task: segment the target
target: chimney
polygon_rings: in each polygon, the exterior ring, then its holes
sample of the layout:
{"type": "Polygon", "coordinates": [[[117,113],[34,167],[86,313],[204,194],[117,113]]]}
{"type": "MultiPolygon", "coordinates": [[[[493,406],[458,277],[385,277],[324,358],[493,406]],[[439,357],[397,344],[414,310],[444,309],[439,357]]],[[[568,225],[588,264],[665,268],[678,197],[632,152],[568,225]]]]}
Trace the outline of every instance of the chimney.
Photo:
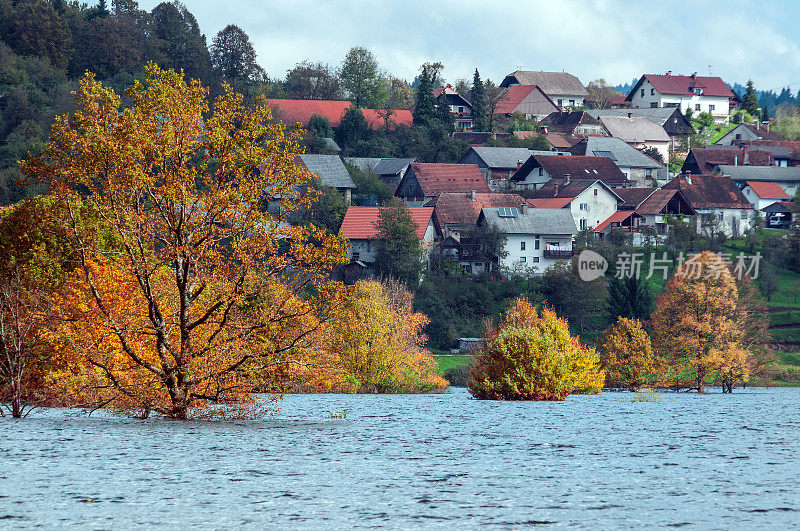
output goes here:
{"type": "Polygon", "coordinates": [[[566,173],[565,176],[565,183],[567,186],[570,182],[570,177],[571,177],[569,173],[566,173]]]}
{"type": "Polygon", "coordinates": [[[760,129],[760,119],[757,119],[756,122],[756,130],[759,131],[760,129]]]}
{"type": "Polygon", "coordinates": [[[475,190],[471,190],[470,193],[470,198],[473,202],[477,200],[477,194],[475,190]]]}
{"type": "Polygon", "coordinates": [[[697,73],[698,72],[695,72],[690,76],[692,79],[696,79],[697,73]]]}
{"type": "Polygon", "coordinates": [[[735,155],[734,162],[734,166],[738,166],[738,155],[735,155]]]}
{"type": "Polygon", "coordinates": [[[743,165],[749,165],[749,153],[748,146],[746,145],[742,147],[744,152],[743,155],[743,165]]]}
{"type": "Polygon", "coordinates": [[[768,117],[767,116],[767,121],[765,127],[766,132],[769,133],[770,131],[770,122],[768,117]]]}
{"type": "Polygon", "coordinates": [[[518,159],[517,164],[517,169],[520,169],[522,167],[523,163],[524,162],[520,159],[518,159]]]}
{"type": "Polygon", "coordinates": [[[669,77],[669,75],[670,77],[672,73],[671,69],[670,71],[667,71],[665,75],[669,77]]]}
{"type": "Polygon", "coordinates": [[[542,134],[545,134],[545,136],[548,132],[547,126],[542,126],[541,128],[542,134]]]}
{"type": "Polygon", "coordinates": [[[529,206],[527,202],[528,201],[526,201],[521,204],[521,209],[520,207],[521,212],[523,215],[527,215],[529,206]]]}
{"type": "Polygon", "coordinates": [[[631,119],[633,118],[633,114],[632,112],[628,112],[627,115],[628,118],[631,119]]]}
{"type": "Polygon", "coordinates": [[[691,174],[686,174],[685,177],[685,179],[688,185],[692,185],[691,174]]]}

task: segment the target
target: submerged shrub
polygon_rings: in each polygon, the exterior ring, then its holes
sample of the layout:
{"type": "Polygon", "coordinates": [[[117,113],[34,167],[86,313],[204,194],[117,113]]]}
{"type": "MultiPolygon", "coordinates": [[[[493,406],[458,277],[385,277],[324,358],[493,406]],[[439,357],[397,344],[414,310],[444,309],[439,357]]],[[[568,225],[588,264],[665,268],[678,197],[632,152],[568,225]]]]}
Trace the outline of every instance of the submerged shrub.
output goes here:
{"type": "Polygon", "coordinates": [[[639,320],[619,317],[616,323],[607,330],[598,343],[598,349],[601,354],[601,364],[606,374],[606,387],[625,388],[634,391],[648,384],[653,384],[658,381],[663,367],[663,361],[653,350],[650,338],[639,320]]]}
{"type": "Polygon", "coordinates": [[[552,309],[544,308],[540,313],[524,298],[516,301],[503,316],[498,327],[487,327],[482,348],[477,353],[475,363],[471,371],[470,391],[474,397],[482,399],[529,400],[563,400],[572,392],[598,393],[603,388],[604,374],[599,367],[599,358],[595,350],[581,345],[578,339],[570,334],[567,321],[558,317],[552,309]]]}

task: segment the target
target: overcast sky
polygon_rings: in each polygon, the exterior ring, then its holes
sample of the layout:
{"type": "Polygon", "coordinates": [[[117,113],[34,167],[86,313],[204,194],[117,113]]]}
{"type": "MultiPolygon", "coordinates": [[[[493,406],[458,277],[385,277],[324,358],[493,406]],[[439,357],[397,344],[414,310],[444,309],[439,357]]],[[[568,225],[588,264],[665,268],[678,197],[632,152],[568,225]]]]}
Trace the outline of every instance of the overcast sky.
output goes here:
{"type": "MultiPolygon", "coordinates": [[[[612,84],[628,82],[644,73],[662,73],[670,69],[676,74],[718,75],[731,84],[752,78],[759,90],[778,89],[789,84],[795,92],[800,88],[800,36],[797,32],[800,4],[794,0],[682,0],[662,1],[640,0],[433,0],[360,0],[348,1],[294,0],[185,0],[185,4],[196,17],[209,45],[216,33],[229,23],[242,27],[254,43],[259,62],[272,78],[283,78],[287,70],[304,59],[339,64],[351,46],[364,46],[373,52],[384,70],[411,82],[423,61],[441,61],[445,66],[444,77],[450,82],[471,76],[477,66],[483,78],[498,81],[516,69],[564,71],[577,75],[585,83],[602,77],[612,84]]],[[[156,0],[140,0],[140,7],[149,10],[160,2],[156,0]]]]}

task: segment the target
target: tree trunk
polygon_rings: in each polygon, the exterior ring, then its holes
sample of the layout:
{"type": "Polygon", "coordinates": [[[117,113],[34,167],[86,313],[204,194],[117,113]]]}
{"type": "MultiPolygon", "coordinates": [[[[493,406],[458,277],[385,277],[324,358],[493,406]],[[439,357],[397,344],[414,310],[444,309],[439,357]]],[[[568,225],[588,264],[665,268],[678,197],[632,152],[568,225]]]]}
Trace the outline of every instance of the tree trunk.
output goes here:
{"type": "Polygon", "coordinates": [[[21,388],[19,383],[16,378],[12,377],[11,380],[11,400],[12,418],[22,418],[22,405],[21,388]]]}

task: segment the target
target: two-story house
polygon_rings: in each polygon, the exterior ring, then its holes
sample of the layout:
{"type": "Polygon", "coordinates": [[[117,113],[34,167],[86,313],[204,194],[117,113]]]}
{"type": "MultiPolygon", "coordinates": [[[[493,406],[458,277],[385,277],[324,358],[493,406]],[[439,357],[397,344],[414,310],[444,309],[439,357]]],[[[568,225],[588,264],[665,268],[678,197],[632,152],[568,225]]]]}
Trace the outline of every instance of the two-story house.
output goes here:
{"type": "Polygon", "coordinates": [[[582,82],[574,75],[564,72],[523,71],[519,70],[505,76],[499,87],[504,88],[519,85],[536,85],[561,109],[584,107],[588,92],[582,82]]]}
{"type": "Polygon", "coordinates": [[[721,78],[700,76],[695,73],[689,76],[675,75],[668,72],[664,75],[646,74],[641,77],[626,98],[633,108],[675,107],[685,112],[687,108],[696,114],[702,112],[710,113],[717,123],[727,123],[731,109],[737,107],[741,100],[725,83],[721,78]]]}
{"type": "Polygon", "coordinates": [[[523,204],[520,208],[510,207],[487,207],[482,209],[477,224],[490,224],[508,236],[504,246],[505,257],[499,259],[499,264],[506,272],[539,275],[543,274],[545,269],[559,260],[570,260],[574,254],[573,239],[578,232],[569,209],[536,209],[523,204]]]}
{"type": "Polygon", "coordinates": [[[527,200],[528,204],[536,208],[563,208],[569,210],[578,229],[583,230],[590,229],[599,225],[616,211],[623,200],[614,190],[599,180],[578,180],[563,184],[558,181],[551,181],[533,193],[533,197],[527,200]]]}

